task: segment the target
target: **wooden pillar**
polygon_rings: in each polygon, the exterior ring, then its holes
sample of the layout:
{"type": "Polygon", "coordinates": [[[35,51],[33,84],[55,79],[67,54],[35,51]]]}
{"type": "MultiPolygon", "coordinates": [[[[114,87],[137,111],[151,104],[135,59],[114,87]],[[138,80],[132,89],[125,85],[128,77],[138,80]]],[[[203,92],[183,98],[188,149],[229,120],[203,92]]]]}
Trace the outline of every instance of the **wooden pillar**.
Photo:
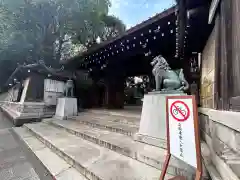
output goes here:
{"type": "Polygon", "coordinates": [[[229,106],[230,110],[239,111],[240,111],[240,60],[240,31],[239,27],[240,19],[240,1],[238,0],[231,0],[231,4],[227,1],[229,5],[228,4],[229,13],[232,17],[231,21],[227,24],[229,28],[229,32],[231,32],[231,41],[228,42],[232,44],[231,45],[228,50],[231,56],[231,57],[226,61],[229,63],[228,73],[228,79],[230,83],[229,88],[230,86],[229,97],[230,104],[229,106]],[[228,24],[231,23],[231,26],[228,24]],[[229,62],[229,59],[232,60],[229,62]]]}
{"type": "Polygon", "coordinates": [[[236,38],[233,34],[233,29],[232,31],[233,24],[232,20],[233,18],[232,7],[233,9],[232,2],[235,0],[230,0],[228,1],[221,1],[220,6],[220,10],[215,22],[215,26],[217,26],[218,30],[216,41],[216,60],[215,65],[216,63],[215,80],[215,94],[214,96],[217,102],[216,103],[216,107],[217,109],[228,110],[230,109],[230,105],[229,98],[234,88],[233,85],[233,79],[235,79],[235,77],[231,75],[232,73],[232,68],[235,68],[232,65],[233,56],[232,55],[233,44],[232,43],[234,38],[236,38]]]}
{"type": "Polygon", "coordinates": [[[90,104],[92,105],[89,105],[93,108],[97,108],[100,107],[99,102],[99,88],[96,81],[93,81],[93,85],[91,87],[89,91],[89,99],[91,103],[90,104]]]}

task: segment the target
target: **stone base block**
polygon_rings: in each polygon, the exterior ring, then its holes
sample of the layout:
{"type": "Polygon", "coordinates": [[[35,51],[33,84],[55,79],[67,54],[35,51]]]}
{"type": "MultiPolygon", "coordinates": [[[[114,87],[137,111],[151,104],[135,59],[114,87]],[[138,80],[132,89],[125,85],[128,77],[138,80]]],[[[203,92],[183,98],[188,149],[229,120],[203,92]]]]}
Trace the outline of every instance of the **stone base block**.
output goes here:
{"type": "Polygon", "coordinates": [[[156,146],[162,146],[167,141],[166,136],[166,97],[169,96],[173,96],[186,95],[182,92],[176,91],[156,91],[145,95],[144,98],[141,117],[139,131],[136,136],[136,140],[149,144],[156,146]]]}
{"type": "Polygon", "coordinates": [[[9,118],[13,120],[13,124],[16,126],[21,126],[22,124],[31,122],[40,121],[41,118],[44,117],[44,103],[38,102],[26,102],[22,103],[16,102],[6,102],[5,104],[1,106],[2,110],[6,113],[9,118]]]}
{"type": "Polygon", "coordinates": [[[69,117],[73,116],[77,116],[78,111],[76,110],[78,109],[77,106],[77,99],[75,98],[59,98],[58,100],[55,116],[55,118],[60,119],[67,119],[69,117]]]}
{"type": "Polygon", "coordinates": [[[151,136],[144,135],[137,133],[134,136],[134,140],[137,141],[148,144],[158,147],[166,149],[167,147],[167,141],[164,139],[151,137],[151,136]]]}

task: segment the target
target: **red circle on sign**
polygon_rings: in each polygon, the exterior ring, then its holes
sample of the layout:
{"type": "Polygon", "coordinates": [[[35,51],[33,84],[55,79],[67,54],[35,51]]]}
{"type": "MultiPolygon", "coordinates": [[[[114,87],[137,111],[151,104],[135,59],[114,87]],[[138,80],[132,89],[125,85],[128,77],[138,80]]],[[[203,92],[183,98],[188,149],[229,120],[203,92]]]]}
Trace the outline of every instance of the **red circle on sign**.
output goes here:
{"type": "Polygon", "coordinates": [[[170,112],[174,119],[180,122],[184,122],[185,121],[189,118],[190,114],[190,110],[188,106],[182,101],[176,101],[173,103],[172,104],[170,108],[170,112]],[[180,107],[175,104],[180,104],[182,105],[184,109],[178,108],[180,107]],[[182,116],[182,118],[180,118],[176,116],[179,112],[180,116],[182,116]]]}

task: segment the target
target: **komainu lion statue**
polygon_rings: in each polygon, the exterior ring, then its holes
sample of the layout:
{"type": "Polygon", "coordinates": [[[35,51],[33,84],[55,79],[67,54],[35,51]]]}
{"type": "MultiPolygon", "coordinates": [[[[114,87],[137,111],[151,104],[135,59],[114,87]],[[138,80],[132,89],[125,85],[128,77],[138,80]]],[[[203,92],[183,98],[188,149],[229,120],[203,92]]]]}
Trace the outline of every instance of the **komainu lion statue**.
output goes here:
{"type": "Polygon", "coordinates": [[[166,60],[166,59],[159,55],[160,56],[156,56],[152,61],[151,64],[153,67],[153,68],[152,72],[155,77],[156,87],[155,91],[169,91],[173,90],[180,91],[185,91],[189,88],[189,84],[186,80],[184,76],[183,69],[176,70],[172,70],[166,60]]]}
{"type": "Polygon", "coordinates": [[[73,97],[73,91],[74,85],[72,80],[70,79],[68,80],[67,81],[65,85],[64,94],[65,97],[73,97]]]}

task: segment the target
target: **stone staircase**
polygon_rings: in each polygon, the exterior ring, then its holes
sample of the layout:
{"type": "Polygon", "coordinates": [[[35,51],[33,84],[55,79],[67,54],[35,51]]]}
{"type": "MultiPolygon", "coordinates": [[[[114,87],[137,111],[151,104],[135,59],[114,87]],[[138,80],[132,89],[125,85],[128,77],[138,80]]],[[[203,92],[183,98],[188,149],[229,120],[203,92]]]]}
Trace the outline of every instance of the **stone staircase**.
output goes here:
{"type": "MultiPolygon", "coordinates": [[[[103,113],[99,114],[94,112],[84,112],[68,120],[46,119],[39,123],[26,124],[22,127],[14,128],[15,133],[24,141],[46,167],[49,171],[56,179],[87,180],[109,180],[131,180],[135,179],[137,180],[146,179],[150,180],[159,179],[164,162],[166,153],[165,146],[161,148],[138,142],[133,140],[133,135],[138,131],[139,121],[139,117],[129,116],[124,116],[117,114],[111,114],[103,113]]],[[[188,179],[194,179],[194,169],[188,165],[181,162],[172,156],[167,172],[166,179],[170,179],[179,175],[186,177],[188,179]]],[[[203,179],[210,179],[205,172],[203,179]]],[[[214,173],[210,176],[215,176],[216,173],[214,173]]]]}

